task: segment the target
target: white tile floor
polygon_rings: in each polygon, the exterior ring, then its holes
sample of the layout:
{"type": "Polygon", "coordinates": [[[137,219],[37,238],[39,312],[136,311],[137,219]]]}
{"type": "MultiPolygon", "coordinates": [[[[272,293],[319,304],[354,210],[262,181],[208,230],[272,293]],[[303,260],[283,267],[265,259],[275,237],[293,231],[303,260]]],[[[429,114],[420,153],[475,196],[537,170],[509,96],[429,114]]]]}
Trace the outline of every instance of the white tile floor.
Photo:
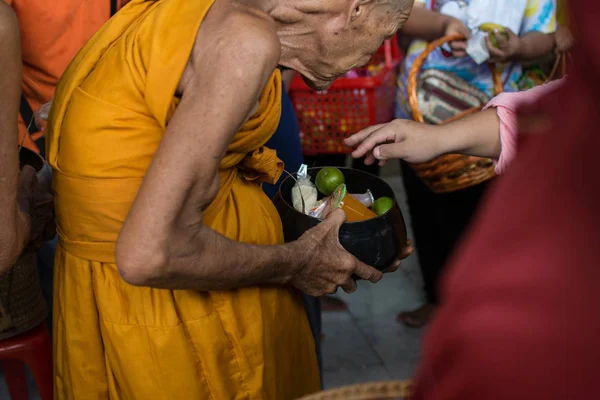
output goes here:
{"type": "MultiPolygon", "coordinates": [[[[323,346],[324,372],[324,386],[329,388],[358,383],[382,380],[403,380],[411,377],[418,361],[421,335],[419,330],[404,327],[396,322],[395,318],[398,311],[411,309],[420,305],[422,301],[421,280],[417,257],[413,255],[403,262],[401,270],[393,274],[389,274],[381,281],[375,285],[362,281],[358,283],[359,288],[355,293],[348,295],[340,291],[337,295],[349,304],[349,311],[323,314],[323,332],[326,336],[323,346]]],[[[385,178],[395,190],[406,219],[407,207],[400,177],[396,168],[392,166],[384,171],[385,178]]],[[[0,400],[9,399],[5,382],[0,376],[0,400]]],[[[29,377],[31,391],[30,399],[39,399],[33,380],[29,377]]]]}
{"type": "MultiPolygon", "coordinates": [[[[421,288],[422,284],[417,257],[412,256],[403,262],[402,267],[398,272],[384,276],[383,280],[376,284],[360,281],[356,292],[349,295],[340,290],[336,295],[350,304],[348,312],[323,313],[323,332],[326,337],[323,343],[324,385],[329,388],[358,383],[381,380],[402,380],[412,377],[418,361],[421,335],[420,330],[408,328],[396,322],[396,316],[399,311],[412,309],[420,305],[423,301],[421,288]]],[[[406,219],[408,215],[405,197],[400,177],[396,173],[385,178],[395,190],[406,219]]]]}

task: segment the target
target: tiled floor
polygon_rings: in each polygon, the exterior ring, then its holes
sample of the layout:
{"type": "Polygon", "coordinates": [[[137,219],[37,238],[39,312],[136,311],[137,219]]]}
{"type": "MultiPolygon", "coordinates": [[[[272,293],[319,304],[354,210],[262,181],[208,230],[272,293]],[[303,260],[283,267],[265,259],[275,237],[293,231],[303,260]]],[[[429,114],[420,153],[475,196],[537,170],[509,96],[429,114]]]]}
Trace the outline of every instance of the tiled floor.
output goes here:
{"type": "MultiPolygon", "coordinates": [[[[349,303],[349,312],[323,313],[323,330],[326,337],[323,343],[324,383],[326,388],[378,380],[402,380],[412,377],[419,357],[420,339],[420,330],[408,328],[395,321],[398,311],[412,309],[422,304],[421,280],[417,257],[412,256],[403,262],[402,267],[398,272],[386,275],[383,280],[374,285],[360,280],[357,292],[347,295],[341,290],[335,295],[349,303]]],[[[406,218],[407,208],[400,178],[395,174],[385,178],[395,190],[406,218]]]]}
{"type": "MultiPolygon", "coordinates": [[[[324,372],[324,386],[329,388],[358,383],[382,380],[399,380],[411,378],[419,358],[420,330],[407,328],[395,321],[397,312],[418,307],[422,303],[421,281],[417,257],[413,255],[402,263],[402,267],[398,272],[386,275],[383,280],[374,285],[363,281],[358,282],[359,289],[349,296],[341,291],[336,295],[349,303],[349,312],[323,313],[323,332],[326,336],[323,346],[324,372]]],[[[391,166],[384,171],[385,178],[395,190],[406,219],[407,207],[401,181],[397,171],[391,166]]],[[[9,399],[5,381],[0,377],[0,399],[9,399]]],[[[31,399],[40,399],[30,376],[31,399]]]]}

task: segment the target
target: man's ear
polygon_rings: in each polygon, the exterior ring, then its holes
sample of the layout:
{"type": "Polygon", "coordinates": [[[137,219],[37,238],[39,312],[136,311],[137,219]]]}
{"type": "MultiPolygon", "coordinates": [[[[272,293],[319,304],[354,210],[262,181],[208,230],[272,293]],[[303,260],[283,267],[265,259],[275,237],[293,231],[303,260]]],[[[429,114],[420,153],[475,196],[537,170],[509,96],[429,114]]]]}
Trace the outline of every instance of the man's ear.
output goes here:
{"type": "Polygon", "coordinates": [[[373,0],[352,0],[349,4],[350,8],[349,9],[350,21],[353,21],[360,17],[364,12],[365,8],[368,4],[373,2],[373,0]]]}

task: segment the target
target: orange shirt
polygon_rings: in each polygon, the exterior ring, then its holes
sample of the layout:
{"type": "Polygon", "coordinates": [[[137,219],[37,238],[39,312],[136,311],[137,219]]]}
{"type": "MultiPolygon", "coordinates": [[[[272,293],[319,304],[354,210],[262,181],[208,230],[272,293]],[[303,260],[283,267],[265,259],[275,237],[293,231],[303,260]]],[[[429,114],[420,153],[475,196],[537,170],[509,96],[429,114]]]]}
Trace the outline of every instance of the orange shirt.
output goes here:
{"type": "MultiPolygon", "coordinates": [[[[53,96],[58,80],[74,56],[91,36],[110,18],[111,8],[111,0],[47,0],[0,0],[8,3],[14,10],[19,20],[21,33],[23,65],[23,93],[32,110],[36,110],[53,96]]],[[[42,136],[38,131],[31,139],[28,134],[24,142],[27,147],[33,150],[38,150],[33,141],[42,136]]],[[[25,122],[19,114],[19,133],[21,142],[30,121],[25,122]]],[[[118,5],[121,6],[128,1],[117,0],[118,5]]]]}

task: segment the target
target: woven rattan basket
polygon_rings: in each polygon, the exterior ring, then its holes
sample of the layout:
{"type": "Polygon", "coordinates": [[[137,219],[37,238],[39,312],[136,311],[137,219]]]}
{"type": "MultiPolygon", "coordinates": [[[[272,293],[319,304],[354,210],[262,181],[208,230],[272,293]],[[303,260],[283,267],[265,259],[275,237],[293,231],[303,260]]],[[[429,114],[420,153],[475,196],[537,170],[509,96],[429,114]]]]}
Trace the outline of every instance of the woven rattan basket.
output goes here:
{"type": "MultiPolygon", "coordinates": [[[[491,159],[454,154],[448,154],[426,163],[411,164],[416,173],[431,190],[437,193],[445,193],[459,190],[482,183],[494,177],[494,165],[491,159]]],[[[417,90],[418,86],[417,81],[423,63],[432,52],[441,45],[452,41],[465,39],[461,36],[454,35],[444,37],[429,44],[425,50],[415,60],[409,72],[408,81],[408,92],[409,102],[414,120],[424,124],[424,119],[419,109],[417,90]]],[[[489,64],[494,81],[494,87],[497,94],[502,92],[502,83],[501,78],[494,66],[489,64]]],[[[443,123],[448,123],[479,111],[481,108],[474,108],[458,114],[443,123]]]]}
{"type": "Polygon", "coordinates": [[[302,398],[301,400],[410,400],[412,395],[413,385],[412,381],[387,381],[383,382],[375,382],[342,387],[313,394],[302,398]]]}
{"type": "Polygon", "coordinates": [[[0,340],[15,336],[34,328],[44,322],[48,314],[47,305],[42,295],[37,267],[37,260],[35,252],[26,252],[20,257],[12,268],[0,275],[0,340]]]}

